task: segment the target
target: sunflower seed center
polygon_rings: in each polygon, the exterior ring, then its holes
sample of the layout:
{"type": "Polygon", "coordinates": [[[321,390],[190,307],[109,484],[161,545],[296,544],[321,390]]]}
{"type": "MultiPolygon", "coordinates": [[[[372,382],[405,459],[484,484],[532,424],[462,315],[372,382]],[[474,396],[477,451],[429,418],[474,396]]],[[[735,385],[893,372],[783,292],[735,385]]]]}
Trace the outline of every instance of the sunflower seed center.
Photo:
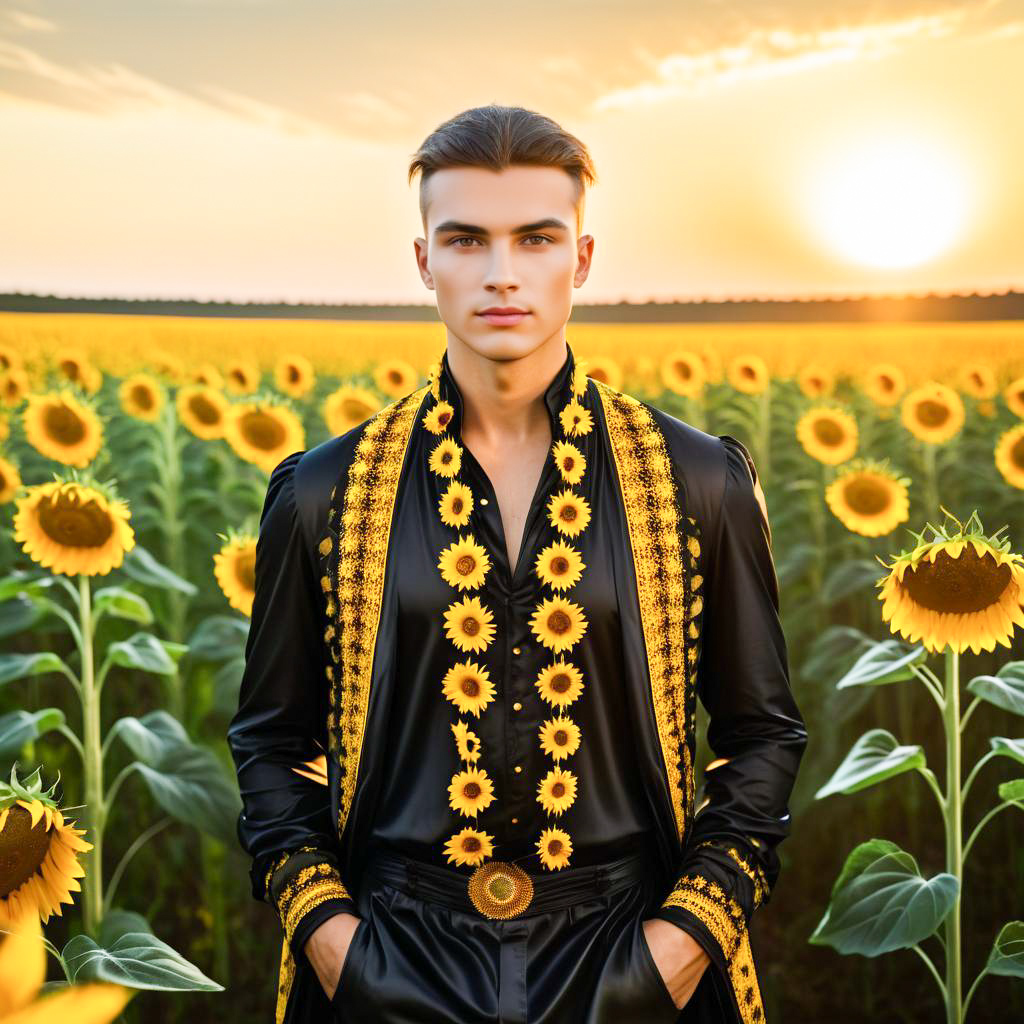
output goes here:
{"type": "Polygon", "coordinates": [[[950,408],[943,403],[932,400],[923,400],[916,406],[917,420],[926,427],[937,427],[942,425],[950,418],[950,408]]]}
{"type": "Polygon", "coordinates": [[[845,438],[845,433],[841,426],[833,419],[819,418],[814,421],[813,430],[816,439],[827,446],[838,446],[845,438]]]}
{"type": "Polygon", "coordinates": [[[571,625],[571,621],[568,615],[564,611],[556,610],[549,615],[548,620],[548,627],[555,633],[562,634],[568,631],[571,625]]]}
{"type": "Polygon", "coordinates": [[[40,527],[52,539],[63,546],[77,548],[103,547],[114,531],[110,514],[99,507],[93,498],[81,505],[78,497],[63,493],[56,496],[56,501],[43,500],[38,509],[38,519],[40,527]]]}
{"type": "Polygon", "coordinates": [[[189,407],[195,418],[205,425],[214,425],[220,422],[221,417],[218,408],[203,395],[194,395],[189,402],[189,407]]]}
{"type": "Polygon", "coordinates": [[[261,450],[270,451],[280,447],[286,439],[286,433],[285,429],[279,420],[261,410],[257,410],[245,414],[241,417],[239,426],[243,435],[248,443],[261,450]]]}
{"type": "Polygon", "coordinates": [[[568,675],[564,673],[557,673],[551,679],[549,684],[552,690],[558,693],[566,693],[572,683],[568,675]]]}
{"type": "Polygon", "coordinates": [[[23,807],[15,805],[10,808],[4,828],[0,835],[0,899],[8,896],[40,869],[49,847],[50,837],[44,820],[40,819],[35,828],[31,828],[31,814],[23,807]]]}
{"type": "Polygon", "coordinates": [[[44,420],[45,428],[48,435],[55,440],[64,445],[73,445],[78,443],[85,437],[85,426],[83,421],[74,411],[64,404],[49,406],[46,410],[44,420]]]}
{"type": "Polygon", "coordinates": [[[251,549],[235,555],[235,574],[238,581],[247,591],[254,592],[255,588],[255,553],[251,549]]]}
{"type": "Polygon", "coordinates": [[[1011,571],[1009,565],[998,563],[989,552],[980,558],[972,545],[966,545],[958,558],[953,558],[943,549],[933,561],[921,560],[915,569],[907,569],[903,579],[903,585],[912,599],[918,604],[929,610],[946,613],[965,614],[982,611],[997,603],[1011,580],[1011,571]]]}
{"type": "Polygon", "coordinates": [[[877,515],[889,508],[891,501],[890,491],[877,481],[869,478],[860,477],[849,481],[843,489],[843,494],[847,505],[855,512],[862,515],[877,515]]]}
{"type": "Polygon", "coordinates": [[[457,559],[456,564],[456,570],[461,575],[466,576],[472,573],[476,567],[476,561],[474,557],[468,554],[464,554],[457,559]]]}

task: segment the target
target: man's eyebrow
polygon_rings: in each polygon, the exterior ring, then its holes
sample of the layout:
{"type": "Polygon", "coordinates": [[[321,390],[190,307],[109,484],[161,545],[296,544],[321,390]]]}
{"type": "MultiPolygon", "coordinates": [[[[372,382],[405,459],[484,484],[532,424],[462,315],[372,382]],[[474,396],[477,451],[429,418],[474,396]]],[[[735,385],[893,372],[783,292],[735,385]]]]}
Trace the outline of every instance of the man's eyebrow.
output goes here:
{"type": "MultiPolygon", "coordinates": [[[[483,227],[447,219],[434,229],[434,235],[450,232],[456,232],[489,237],[490,233],[483,227]]],[[[555,229],[568,230],[567,225],[558,218],[550,217],[529,224],[525,224],[513,229],[512,234],[519,234],[529,233],[548,228],[555,229]]]]}

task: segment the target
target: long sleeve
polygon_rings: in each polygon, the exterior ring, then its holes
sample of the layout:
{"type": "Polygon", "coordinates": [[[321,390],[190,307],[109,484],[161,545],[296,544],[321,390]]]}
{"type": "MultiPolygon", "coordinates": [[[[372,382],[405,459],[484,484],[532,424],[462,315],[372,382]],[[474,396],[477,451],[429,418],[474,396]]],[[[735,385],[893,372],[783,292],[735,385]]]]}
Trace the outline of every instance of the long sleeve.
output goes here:
{"type": "Polygon", "coordinates": [[[340,876],[336,834],[332,825],[327,785],[312,778],[305,765],[326,750],[324,600],[317,576],[316,548],[306,536],[296,503],[295,470],[303,451],[285,457],[271,473],[261,518],[254,565],[254,599],[237,712],[230,723],[227,736],[237,771],[243,806],[237,827],[240,844],[253,859],[250,874],[253,898],[271,903],[277,911],[296,960],[311,932],[331,915],[356,908],[340,876]]]}
{"type": "Polygon", "coordinates": [[[791,829],[788,802],[807,740],[805,725],[790,690],[786,645],[779,617],[779,591],[771,551],[771,535],[763,494],[752,459],[743,444],[728,435],[720,435],[726,458],[725,481],[718,518],[709,531],[710,549],[700,553],[705,582],[701,648],[698,664],[697,693],[709,716],[708,742],[716,758],[706,767],[703,803],[696,813],[683,852],[677,881],[655,915],[682,927],[697,939],[732,987],[740,1010],[759,1004],[747,930],[753,911],[770,896],[781,869],[776,847],[791,829]]]}

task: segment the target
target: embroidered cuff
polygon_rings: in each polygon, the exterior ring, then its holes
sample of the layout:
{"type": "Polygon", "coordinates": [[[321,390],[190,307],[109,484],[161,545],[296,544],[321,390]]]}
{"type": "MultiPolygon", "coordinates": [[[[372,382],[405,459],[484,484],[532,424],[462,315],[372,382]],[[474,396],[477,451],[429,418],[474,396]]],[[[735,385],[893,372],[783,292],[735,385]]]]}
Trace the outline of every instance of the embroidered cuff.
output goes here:
{"type": "Polygon", "coordinates": [[[711,958],[725,974],[733,993],[741,1020],[746,1024],[763,1024],[764,1012],[748,935],[746,917],[740,904],[726,893],[718,883],[701,875],[689,873],[681,877],[654,916],[662,917],[694,934],[693,919],[702,925],[695,939],[709,934],[718,948],[708,951],[711,958]]]}
{"type": "Polygon", "coordinates": [[[308,846],[276,859],[268,873],[268,892],[270,900],[277,910],[288,943],[296,959],[301,957],[304,944],[313,930],[327,918],[341,912],[355,913],[355,903],[341,879],[335,857],[328,851],[308,846]]]}

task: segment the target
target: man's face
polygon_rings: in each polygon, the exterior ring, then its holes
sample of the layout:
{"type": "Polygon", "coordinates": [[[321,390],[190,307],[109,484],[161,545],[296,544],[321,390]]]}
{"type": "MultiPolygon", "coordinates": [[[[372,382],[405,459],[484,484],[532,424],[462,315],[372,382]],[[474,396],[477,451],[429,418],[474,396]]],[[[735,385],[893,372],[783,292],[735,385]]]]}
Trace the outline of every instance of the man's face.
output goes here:
{"type": "Polygon", "coordinates": [[[572,309],[572,288],[581,286],[589,272],[593,240],[588,234],[577,239],[573,181],[563,169],[517,165],[498,172],[476,167],[447,168],[434,173],[427,184],[426,237],[414,240],[418,267],[426,286],[436,291],[438,311],[449,332],[479,354],[494,359],[517,359],[531,352],[555,335],[561,335],[572,309]],[[482,312],[491,307],[514,307],[527,311],[519,319],[488,319],[482,312]]]}

